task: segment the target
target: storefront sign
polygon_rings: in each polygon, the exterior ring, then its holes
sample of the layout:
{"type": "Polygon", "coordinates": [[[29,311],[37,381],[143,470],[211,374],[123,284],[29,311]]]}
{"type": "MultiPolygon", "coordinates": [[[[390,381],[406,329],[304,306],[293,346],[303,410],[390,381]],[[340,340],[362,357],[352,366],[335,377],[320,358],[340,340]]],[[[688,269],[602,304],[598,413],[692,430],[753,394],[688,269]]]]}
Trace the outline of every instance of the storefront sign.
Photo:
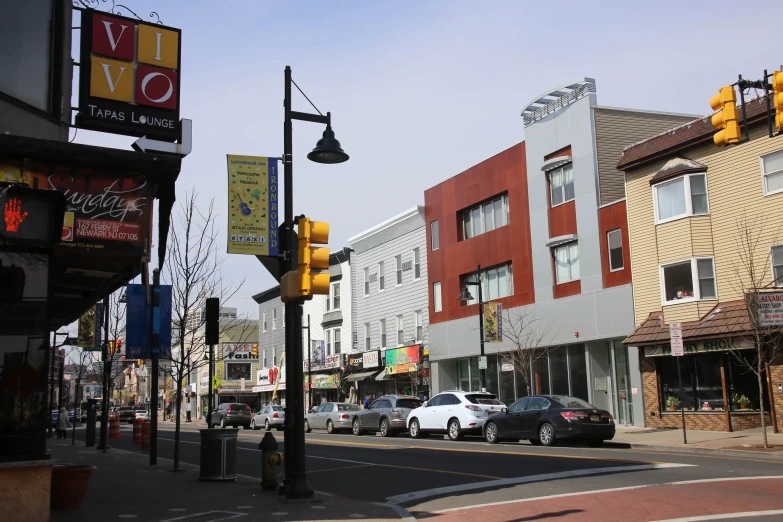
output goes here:
{"type": "Polygon", "coordinates": [[[783,326],[783,293],[778,292],[776,293],[760,293],[757,297],[757,303],[759,326],[764,327],[783,326]]]}
{"type": "Polygon", "coordinates": [[[364,368],[363,361],[363,354],[346,354],[346,366],[353,370],[360,369],[364,368]]]}
{"type": "Polygon", "coordinates": [[[502,342],[502,305],[499,303],[486,303],[483,305],[484,337],[484,342],[497,343],[502,342]]]}
{"type": "Polygon", "coordinates": [[[259,386],[266,385],[270,385],[274,386],[278,381],[281,385],[286,382],[286,367],[278,367],[262,368],[257,371],[256,385],[259,386]]]}
{"type": "MultiPolygon", "coordinates": [[[[340,376],[337,374],[317,374],[312,375],[313,389],[337,389],[340,385],[340,376]]],[[[308,376],[304,375],[305,389],[307,389],[309,381],[308,376]]]]}
{"type": "Polygon", "coordinates": [[[401,348],[387,350],[385,353],[385,366],[388,367],[410,363],[416,363],[420,362],[419,345],[410,346],[401,348]]]}
{"type": "Polygon", "coordinates": [[[278,256],[278,174],[276,158],[228,155],[229,210],[227,252],[231,254],[242,254],[266,256],[278,256]]]}
{"type": "MultiPolygon", "coordinates": [[[[715,339],[695,342],[684,342],[684,353],[697,353],[717,351],[724,351],[753,348],[753,343],[744,339],[715,339]]],[[[673,355],[669,345],[659,345],[644,347],[645,357],[666,356],[673,355]]]]}
{"type": "Polygon", "coordinates": [[[401,365],[387,366],[385,369],[385,373],[388,375],[402,374],[416,372],[418,365],[417,363],[406,363],[401,365]]]}
{"type": "MultiPolygon", "coordinates": [[[[313,370],[333,368],[338,368],[342,366],[342,354],[334,354],[332,355],[325,355],[322,360],[322,363],[318,364],[317,365],[313,359],[313,370]]],[[[303,366],[304,371],[308,371],[307,365],[307,361],[304,361],[303,366]]]]}
{"type": "Polygon", "coordinates": [[[673,322],[669,324],[670,337],[671,355],[676,356],[681,356],[684,354],[684,350],[682,334],[682,326],[681,322],[673,322]]]}
{"type": "Polygon", "coordinates": [[[379,361],[380,361],[379,351],[375,350],[377,351],[365,352],[363,355],[363,368],[367,369],[379,367],[380,365],[379,361]]]}
{"type": "Polygon", "coordinates": [[[514,370],[514,368],[513,364],[509,363],[501,363],[501,371],[504,372],[510,372],[514,370]]]}
{"type": "Polygon", "coordinates": [[[258,360],[257,344],[248,343],[223,343],[222,350],[223,348],[223,358],[230,360],[258,360]],[[255,345],[255,356],[253,348],[255,345]]]}
{"type": "Polygon", "coordinates": [[[487,356],[479,356],[478,359],[478,368],[481,370],[485,370],[487,369],[488,363],[487,356]]]}
{"type": "Polygon", "coordinates": [[[181,31],[175,28],[91,10],[82,10],[80,27],[81,35],[79,113],[76,117],[77,127],[132,136],[145,136],[170,142],[179,138],[180,126],[180,71],[181,31]]]}

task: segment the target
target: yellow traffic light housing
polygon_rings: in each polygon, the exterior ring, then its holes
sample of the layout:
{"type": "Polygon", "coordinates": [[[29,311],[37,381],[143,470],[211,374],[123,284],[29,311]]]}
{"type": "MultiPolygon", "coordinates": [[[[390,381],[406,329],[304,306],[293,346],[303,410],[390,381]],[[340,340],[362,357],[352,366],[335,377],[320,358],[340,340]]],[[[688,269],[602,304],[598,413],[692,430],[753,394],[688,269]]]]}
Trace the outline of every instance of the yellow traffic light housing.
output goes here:
{"type": "Polygon", "coordinates": [[[721,129],[713,137],[714,143],[719,146],[738,143],[741,139],[741,131],[739,126],[738,115],[736,104],[736,95],[733,86],[721,87],[718,94],[711,98],[710,103],[712,109],[718,111],[713,115],[711,120],[712,124],[716,129],[721,129]]]}
{"type": "Polygon", "coordinates": [[[251,354],[254,358],[258,358],[259,351],[258,344],[253,344],[251,347],[251,354]]]}
{"type": "Polygon", "coordinates": [[[299,298],[311,299],[314,294],[329,294],[330,274],[313,272],[312,269],[329,269],[329,248],[313,246],[328,243],[329,229],[329,223],[312,221],[306,217],[301,217],[298,222],[298,249],[297,257],[298,265],[297,270],[286,273],[281,279],[281,297],[284,302],[299,298]]]}
{"type": "Polygon", "coordinates": [[[772,100],[775,111],[775,127],[778,132],[783,132],[783,71],[773,71],[772,82],[773,99],[772,100]]]}

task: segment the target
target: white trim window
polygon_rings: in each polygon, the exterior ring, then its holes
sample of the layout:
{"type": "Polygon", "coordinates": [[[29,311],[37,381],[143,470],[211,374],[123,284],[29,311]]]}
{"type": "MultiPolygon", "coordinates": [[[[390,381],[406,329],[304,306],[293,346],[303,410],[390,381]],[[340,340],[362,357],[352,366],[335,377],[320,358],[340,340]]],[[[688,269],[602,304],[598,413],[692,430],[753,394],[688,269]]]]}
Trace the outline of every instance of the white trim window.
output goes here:
{"type": "Polygon", "coordinates": [[[332,292],[333,306],[333,310],[336,311],[340,309],[341,302],[340,293],[340,284],[341,283],[337,282],[332,284],[332,292]]]}
{"type": "Polygon", "coordinates": [[[325,330],[324,332],[326,344],[326,355],[332,355],[332,335],[331,337],[332,331],[330,330],[325,330]]]}
{"type": "Polygon", "coordinates": [[[462,211],[463,233],[463,239],[466,240],[509,224],[509,214],[508,197],[506,193],[491,200],[473,207],[466,209],[462,211]]]}
{"type": "Polygon", "coordinates": [[[414,280],[419,280],[421,276],[420,250],[418,247],[413,249],[414,280]]]}
{"type": "Polygon", "coordinates": [[[364,326],[364,350],[369,352],[371,344],[370,329],[370,323],[365,323],[364,326]]]}
{"type": "Polygon", "coordinates": [[[422,310],[418,310],[414,312],[416,329],[416,341],[421,342],[423,339],[423,315],[422,310]]]}
{"type": "Polygon", "coordinates": [[[783,192],[783,149],[760,157],[764,194],[769,195],[783,192]]]}
{"type": "Polygon", "coordinates": [[[433,309],[435,313],[441,312],[442,310],[441,284],[442,282],[433,282],[433,309]]]}
{"type": "Polygon", "coordinates": [[[382,292],[385,288],[385,269],[384,262],[380,261],[378,266],[379,274],[378,278],[379,282],[379,292],[382,292]]]}
{"type": "Polygon", "coordinates": [[[553,253],[555,260],[556,284],[562,284],[580,279],[580,270],[578,242],[567,243],[553,249],[553,253]]]}
{"type": "Polygon", "coordinates": [[[285,309],[284,305],[281,309],[282,327],[283,328],[285,328],[285,309]]]}
{"type": "Polygon", "coordinates": [[[689,216],[709,214],[709,209],[706,173],[698,173],[685,175],[653,186],[653,190],[656,225],[689,216]]]}
{"type": "MultiPolygon", "coordinates": [[[[487,269],[482,269],[481,273],[482,295],[484,302],[513,295],[513,274],[511,262],[487,269]]],[[[473,299],[465,302],[466,306],[478,303],[478,289],[474,286],[468,286],[473,299]]],[[[473,273],[463,277],[463,283],[476,283],[476,274],[473,273]]]]}
{"type": "Polygon", "coordinates": [[[267,323],[266,312],[263,312],[262,317],[262,329],[263,333],[266,333],[267,331],[267,323]]]}
{"type": "Polygon", "coordinates": [[[402,264],[401,255],[397,255],[396,257],[395,255],[396,271],[396,285],[398,286],[402,285],[402,264]]]}
{"type": "Polygon", "coordinates": [[[336,328],[333,330],[334,334],[334,354],[338,354],[341,353],[341,330],[340,328],[336,328]]]}
{"type": "Polygon", "coordinates": [[[264,368],[268,367],[267,360],[267,351],[268,350],[264,349],[262,351],[262,356],[263,366],[264,368]]]}
{"type": "Polygon", "coordinates": [[[330,312],[331,308],[332,286],[330,285],[329,291],[326,295],[325,306],[325,311],[330,312]]]}
{"type": "Polygon", "coordinates": [[[661,298],[664,305],[700,300],[717,300],[717,292],[713,257],[706,258],[692,258],[660,266],[661,298]]]}
{"type": "Polygon", "coordinates": [[[607,246],[608,252],[609,272],[622,271],[624,268],[622,233],[621,228],[607,232],[607,246]]]}
{"type": "Polygon", "coordinates": [[[369,272],[369,268],[364,268],[364,295],[365,297],[369,295],[370,289],[369,272]]]}
{"type": "Polygon", "coordinates": [[[434,251],[439,249],[439,227],[438,220],[435,220],[430,223],[431,235],[431,250],[434,251]]]}
{"type": "Polygon", "coordinates": [[[386,347],[387,338],[386,329],[386,319],[381,319],[380,322],[380,347],[385,349],[386,347]]]}
{"type": "Polygon", "coordinates": [[[551,207],[555,207],[575,199],[573,168],[572,164],[568,164],[560,168],[554,170],[549,173],[550,190],[551,198],[551,207]]]}
{"type": "Polygon", "coordinates": [[[779,287],[783,287],[783,245],[778,245],[771,248],[771,259],[773,278],[773,285],[779,287]]]}
{"type": "Polygon", "coordinates": [[[276,330],[277,312],[276,308],[272,310],[273,314],[272,315],[272,330],[276,330]]]}
{"type": "Polygon", "coordinates": [[[401,347],[404,343],[404,324],[403,315],[396,315],[397,337],[397,345],[401,347]]]}

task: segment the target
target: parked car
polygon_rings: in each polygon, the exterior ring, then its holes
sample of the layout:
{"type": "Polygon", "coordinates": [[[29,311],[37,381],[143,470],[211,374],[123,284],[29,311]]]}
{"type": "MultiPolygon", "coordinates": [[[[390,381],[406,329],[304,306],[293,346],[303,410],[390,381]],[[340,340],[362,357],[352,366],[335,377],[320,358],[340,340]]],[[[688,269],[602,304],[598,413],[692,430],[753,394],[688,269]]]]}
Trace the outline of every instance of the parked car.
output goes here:
{"type": "Polygon", "coordinates": [[[332,402],[328,402],[318,406],[315,412],[307,414],[304,422],[305,432],[309,433],[313,429],[326,429],[327,433],[333,433],[339,430],[344,430],[351,429],[353,419],[356,413],[362,410],[357,404],[332,402]]]}
{"type": "Polygon", "coordinates": [[[489,415],[500,412],[505,405],[493,394],[485,392],[475,392],[447,391],[439,394],[409,413],[407,420],[407,426],[412,438],[416,439],[434,433],[447,433],[451,440],[459,440],[466,434],[481,434],[483,426],[489,415]]]}
{"type": "Polygon", "coordinates": [[[135,410],[134,413],[134,419],[138,419],[145,420],[145,421],[150,420],[150,416],[148,411],[146,410],[135,410]]]}
{"type": "Polygon", "coordinates": [[[490,417],[485,424],[483,431],[487,442],[496,443],[502,440],[513,440],[528,439],[532,444],[548,446],[555,444],[558,439],[577,439],[586,441],[590,446],[599,446],[606,440],[611,440],[615,434],[615,425],[612,415],[607,411],[599,409],[586,401],[575,397],[546,395],[526,397],[519,400],[503,411],[490,417]]]}
{"type": "Polygon", "coordinates": [[[75,418],[80,422],[85,423],[87,418],[86,411],[80,409],[75,411],[71,409],[68,413],[68,420],[73,423],[75,418]]]}
{"type": "Polygon", "coordinates": [[[276,427],[278,431],[282,429],[285,418],[285,412],[283,407],[278,405],[271,405],[269,406],[262,407],[259,413],[252,417],[250,427],[255,430],[260,428],[262,425],[268,432],[272,427],[276,427]]]}
{"type": "Polygon", "coordinates": [[[422,405],[421,399],[413,396],[385,395],[372,402],[366,409],[356,412],[352,421],[352,428],[353,434],[358,436],[368,432],[379,432],[385,437],[397,434],[407,430],[406,422],[410,412],[422,405]]]}
{"type": "Polygon", "coordinates": [[[119,417],[120,422],[124,422],[133,423],[135,416],[135,407],[119,407],[117,411],[118,419],[119,417]]]}
{"type": "Polygon", "coordinates": [[[251,425],[251,410],[248,405],[241,403],[225,403],[219,405],[217,409],[212,413],[207,427],[211,428],[218,425],[222,428],[230,425],[236,428],[241,426],[245,429],[250,429],[251,425]]]}

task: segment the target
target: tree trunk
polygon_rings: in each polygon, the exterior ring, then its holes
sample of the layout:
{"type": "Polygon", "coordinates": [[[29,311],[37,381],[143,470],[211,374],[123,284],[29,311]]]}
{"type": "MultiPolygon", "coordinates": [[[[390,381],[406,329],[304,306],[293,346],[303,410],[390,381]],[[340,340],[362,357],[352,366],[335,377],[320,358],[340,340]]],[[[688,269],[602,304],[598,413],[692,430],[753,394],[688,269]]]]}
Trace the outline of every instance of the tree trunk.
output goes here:
{"type": "Polygon", "coordinates": [[[763,401],[763,385],[762,362],[762,351],[761,344],[757,339],[757,370],[756,372],[758,381],[759,393],[759,399],[760,417],[764,448],[769,448],[766,430],[766,427],[764,413],[765,413],[763,401]]]}
{"type": "MultiPolygon", "coordinates": [[[[72,446],[75,445],[75,427],[77,420],[77,412],[76,403],[77,401],[73,401],[75,402],[74,407],[74,421],[72,427],[72,446]]],[[[78,400],[79,388],[80,382],[80,378],[77,378],[76,383],[76,399],[78,400]]],[[[80,401],[79,404],[80,406],[80,401]]]]}
{"type": "Polygon", "coordinates": [[[181,397],[183,378],[181,371],[177,378],[176,391],[176,407],[175,430],[174,460],[174,472],[179,471],[179,458],[180,436],[181,405],[181,397]]]}

